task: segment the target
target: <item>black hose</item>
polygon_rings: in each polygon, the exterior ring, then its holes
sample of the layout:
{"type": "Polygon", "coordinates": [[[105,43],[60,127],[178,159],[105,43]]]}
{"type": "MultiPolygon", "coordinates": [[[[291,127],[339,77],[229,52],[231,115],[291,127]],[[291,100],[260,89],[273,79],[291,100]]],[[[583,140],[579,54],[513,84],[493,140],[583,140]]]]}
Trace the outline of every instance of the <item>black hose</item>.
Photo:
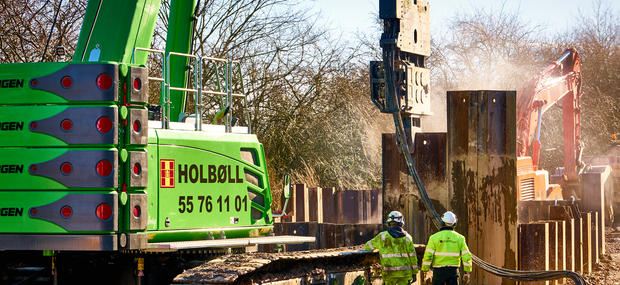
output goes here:
{"type": "MultiPolygon", "coordinates": [[[[576,285],[585,285],[586,283],[584,278],[576,272],[564,270],[548,271],[526,271],[507,269],[493,265],[479,258],[472,253],[473,262],[482,269],[494,275],[505,278],[522,281],[537,281],[550,280],[564,278],[569,278],[574,281],[576,285]]],[[[406,161],[409,173],[416,185],[421,199],[435,226],[439,229],[442,225],[441,217],[435,209],[431,201],[415,167],[415,163],[408,146],[404,129],[399,109],[393,112],[394,123],[396,130],[396,134],[397,144],[406,161]]],[[[396,59],[394,48],[384,47],[384,61],[386,82],[396,82],[393,78],[393,66],[396,59]]],[[[386,88],[386,96],[393,96],[394,102],[398,102],[396,95],[397,86],[392,86],[392,88],[386,88]]]]}
{"type": "Polygon", "coordinates": [[[58,14],[59,14],[62,4],[63,0],[60,0],[59,5],[55,13],[51,28],[50,29],[44,50],[42,55],[41,62],[44,62],[46,53],[48,48],[51,37],[53,33],[54,28],[56,24],[58,14]]]}

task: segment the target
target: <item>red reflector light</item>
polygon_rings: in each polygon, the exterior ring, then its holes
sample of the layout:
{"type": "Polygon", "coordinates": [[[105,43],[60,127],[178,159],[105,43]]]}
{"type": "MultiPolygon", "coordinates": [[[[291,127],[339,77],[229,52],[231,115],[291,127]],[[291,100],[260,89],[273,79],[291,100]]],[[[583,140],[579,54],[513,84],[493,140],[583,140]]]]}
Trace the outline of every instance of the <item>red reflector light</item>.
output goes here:
{"type": "Polygon", "coordinates": [[[72,167],[71,163],[67,162],[65,162],[61,164],[61,172],[66,175],[67,175],[72,171],[72,167]]]}
{"type": "Polygon", "coordinates": [[[61,79],[61,83],[62,87],[66,88],[70,88],[72,84],[72,78],[70,76],[66,76],[61,79]]]}
{"type": "Polygon", "coordinates": [[[141,172],[141,165],[139,163],[135,163],[133,167],[133,171],[135,175],[139,175],[141,172]]]}
{"type": "Polygon", "coordinates": [[[134,132],[140,132],[141,130],[141,125],[140,121],[136,120],[133,124],[133,128],[134,132]]]}
{"type": "Polygon", "coordinates": [[[97,173],[101,176],[108,176],[110,175],[112,171],[112,167],[111,163],[107,160],[102,160],[98,162],[96,166],[97,173]]]}
{"type": "Polygon", "coordinates": [[[72,214],[72,208],[70,206],[66,205],[62,207],[60,211],[62,217],[67,218],[69,218],[72,214]]]}
{"type": "Polygon", "coordinates": [[[35,86],[39,83],[38,82],[36,79],[32,79],[31,81],[31,85],[34,86],[35,86]]]}
{"type": "Polygon", "coordinates": [[[61,122],[61,128],[66,131],[69,131],[72,127],[72,121],[68,119],[66,119],[61,122]]]}
{"type": "Polygon", "coordinates": [[[133,216],[137,218],[140,217],[141,213],[141,209],[140,206],[136,205],[133,209],[133,216]]]}
{"type": "Polygon", "coordinates": [[[101,73],[97,78],[97,86],[101,89],[103,90],[107,90],[111,88],[113,84],[112,78],[109,74],[105,73],[101,73]]]}
{"type": "Polygon", "coordinates": [[[103,204],[99,204],[96,209],[96,214],[99,219],[103,220],[107,220],[110,218],[112,214],[112,210],[110,205],[106,203],[101,203],[103,204]]]}
{"type": "Polygon", "coordinates": [[[36,129],[38,125],[37,124],[36,122],[32,122],[30,125],[32,129],[36,129]]]}
{"type": "Polygon", "coordinates": [[[108,117],[102,117],[98,119],[96,124],[97,126],[98,131],[99,131],[102,133],[106,133],[110,132],[113,126],[112,127],[112,122],[110,118],[108,117]]]}
{"type": "Polygon", "coordinates": [[[133,82],[133,86],[136,91],[139,91],[141,88],[141,80],[139,78],[135,78],[133,82]]]}
{"type": "Polygon", "coordinates": [[[35,208],[31,208],[30,211],[30,215],[36,215],[37,213],[37,209],[35,208]]]}

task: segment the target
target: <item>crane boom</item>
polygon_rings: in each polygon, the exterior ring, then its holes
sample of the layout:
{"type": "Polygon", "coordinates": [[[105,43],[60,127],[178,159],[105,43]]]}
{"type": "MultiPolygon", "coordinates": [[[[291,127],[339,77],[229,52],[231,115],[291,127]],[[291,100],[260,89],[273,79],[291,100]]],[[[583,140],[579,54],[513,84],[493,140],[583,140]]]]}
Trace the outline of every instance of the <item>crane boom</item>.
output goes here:
{"type": "Polygon", "coordinates": [[[580,119],[581,115],[580,98],[582,94],[581,87],[581,68],[579,54],[572,48],[565,51],[559,59],[549,64],[546,68],[530,81],[524,85],[518,93],[517,102],[518,156],[526,156],[531,155],[534,168],[538,168],[540,149],[540,138],[542,115],[555,104],[561,102],[563,111],[564,165],[567,181],[577,181],[582,149],[580,133],[580,119]]]}

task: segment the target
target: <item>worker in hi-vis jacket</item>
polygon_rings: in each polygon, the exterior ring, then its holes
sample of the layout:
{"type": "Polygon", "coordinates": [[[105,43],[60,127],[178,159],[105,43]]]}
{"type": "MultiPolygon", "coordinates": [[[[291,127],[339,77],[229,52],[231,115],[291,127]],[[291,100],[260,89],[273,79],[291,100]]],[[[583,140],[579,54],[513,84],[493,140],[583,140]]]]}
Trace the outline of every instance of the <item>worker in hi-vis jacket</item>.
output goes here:
{"type": "Polygon", "coordinates": [[[472,258],[465,240],[465,237],[454,231],[454,226],[457,221],[456,215],[449,211],[442,216],[443,226],[439,231],[431,236],[426,247],[422,262],[422,271],[428,271],[433,267],[432,280],[432,284],[435,285],[445,284],[449,285],[458,284],[458,280],[459,276],[458,271],[462,259],[465,274],[464,279],[465,283],[469,283],[470,275],[472,268],[472,258]]]}
{"type": "Polygon", "coordinates": [[[402,228],[404,223],[402,214],[397,211],[392,211],[388,216],[386,223],[388,227],[387,231],[382,232],[366,243],[365,248],[370,251],[374,250],[379,251],[382,270],[383,284],[396,285],[405,285],[416,281],[416,276],[418,272],[417,258],[412,237],[402,228]]]}

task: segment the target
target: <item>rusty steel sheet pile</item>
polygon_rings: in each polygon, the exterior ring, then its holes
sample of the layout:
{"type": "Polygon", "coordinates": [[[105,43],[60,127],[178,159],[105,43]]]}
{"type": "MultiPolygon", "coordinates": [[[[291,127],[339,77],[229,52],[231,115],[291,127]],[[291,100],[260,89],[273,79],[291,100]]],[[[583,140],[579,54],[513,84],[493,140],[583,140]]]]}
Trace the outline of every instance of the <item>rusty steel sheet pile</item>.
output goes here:
{"type": "MultiPolygon", "coordinates": [[[[516,167],[516,111],[515,107],[516,95],[514,91],[450,91],[448,95],[448,164],[450,176],[449,187],[452,208],[460,219],[456,229],[468,238],[469,248],[484,260],[501,267],[513,269],[517,269],[517,198],[516,167]]],[[[515,284],[514,280],[504,279],[482,271],[474,271],[472,279],[480,284],[515,284]]]]}
{"type": "MultiPolygon", "coordinates": [[[[250,284],[275,282],[300,278],[308,280],[325,280],[329,274],[349,272],[365,272],[365,278],[373,278],[380,275],[379,253],[364,251],[362,246],[351,247],[307,251],[272,253],[247,253],[226,255],[207,262],[197,267],[185,271],[174,279],[173,284],[250,284]]],[[[424,245],[416,245],[416,252],[421,259],[424,249],[424,245]]]]}

